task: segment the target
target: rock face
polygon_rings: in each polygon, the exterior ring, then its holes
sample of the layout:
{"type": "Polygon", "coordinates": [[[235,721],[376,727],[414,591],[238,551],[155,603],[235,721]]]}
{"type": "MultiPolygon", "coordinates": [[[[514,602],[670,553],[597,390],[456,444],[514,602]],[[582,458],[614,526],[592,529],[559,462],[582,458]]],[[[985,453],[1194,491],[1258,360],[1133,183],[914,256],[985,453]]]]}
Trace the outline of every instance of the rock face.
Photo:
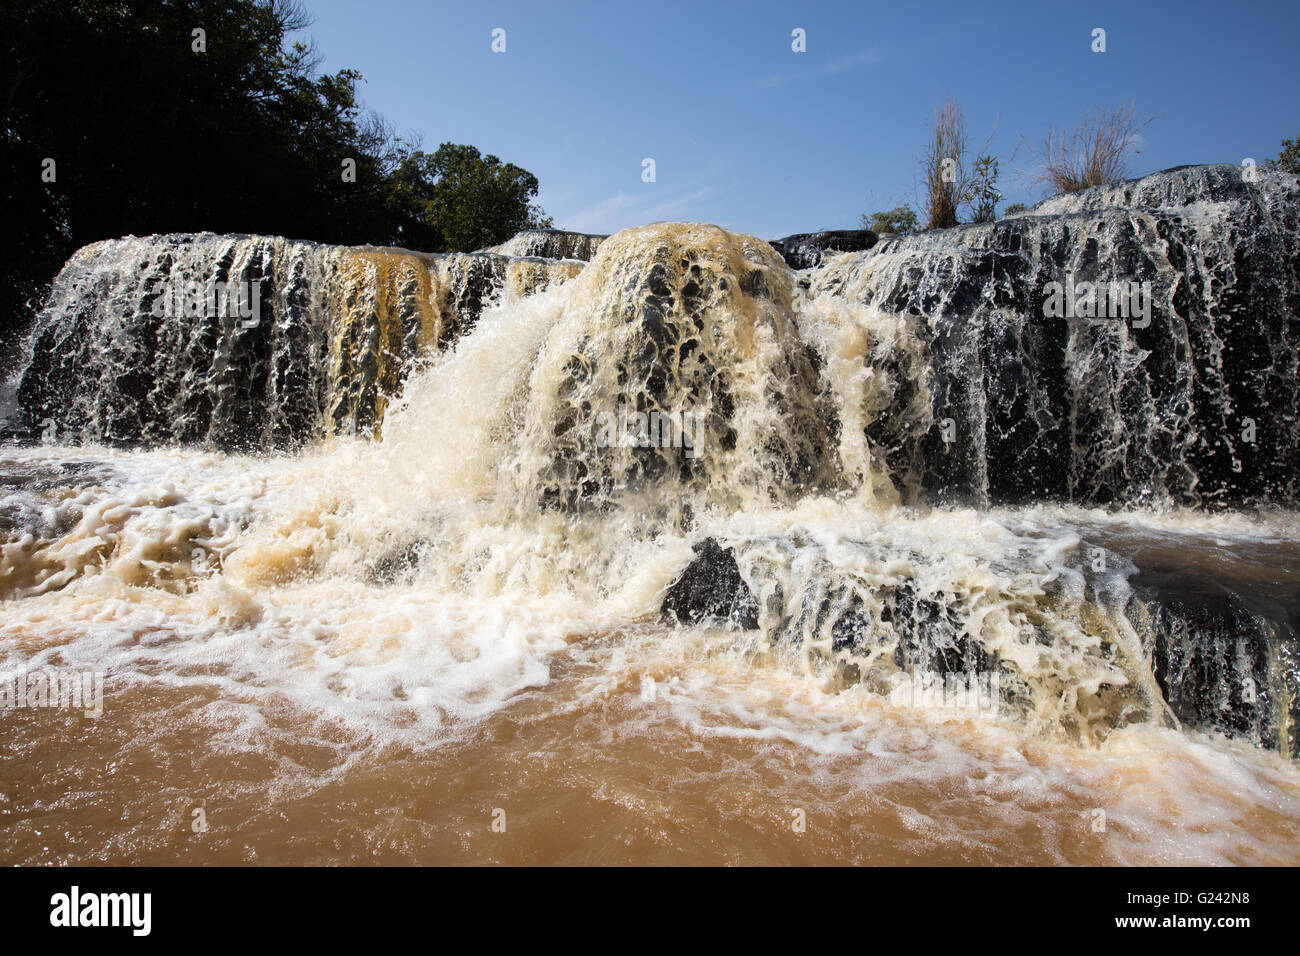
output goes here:
{"type": "Polygon", "coordinates": [[[329,246],[270,237],[201,234],[129,238],[98,243],[79,250],[61,271],[29,342],[30,356],[17,390],[30,429],[66,440],[91,440],[113,444],[180,442],[241,450],[294,446],[336,432],[365,435],[378,429],[387,402],[398,393],[412,359],[448,346],[473,325],[484,306],[505,291],[521,296],[575,276],[581,265],[480,254],[427,255],[400,249],[329,246]]]}
{"type": "Polygon", "coordinates": [[[607,236],[585,234],[549,229],[540,229],[521,232],[503,244],[485,249],[479,252],[512,257],[534,257],[588,261],[593,257],[600,244],[607,236]]]}
{"type": "MultiPolygon", "coordinates": [[[[454,407],[484,406],[465,446],[471,489],[512,525],[539,520],[609,538],[700,539],[660,605],[664,616],[683,625],[730,626],[819,662],[885,696],[901,692],[906,675],[989,678],[976,692],[1022,720],[1078,740],[1098,740],[1127,722],[1152,721],[1224,731],[1294,755],[1300,714],[1300,608],[1286,574],[1262,590],[1269,566],[1296,567],[1294,543],[1228,575],[1211,537],[1192,563],[1180,538],[1162,569],[1112,543],[1047,526],[1029,509],[990,519],[990,504],[1057,501],[1088,506],[1296,507],[1300,479],[1300,179],[1285,173],[1214,166],[1181,168],[1047,202],[1005,221],[880,240],[870,233],[810,234],[769,243],[704,224],[657,223],[605,238],[531,232],[483,254],[433,256],[397,249],[331,247],[264,237],[193,235],[122,239],[81,249],[62,271],[31,338],[18,393],[32,430],[66,439],[256,449],[293,446],[341,431],[375,434],[415,359],[456,348],[387,424],[381,451],[415,488],[425,487],[428,444],[454,407]],[[475,331],[465,334],[497,296],[527,297],[475,331]]],[[[420,540],[398,540],[368,568],[375,580],[404,580],[424,559],[420,540]]]]}
{"type": "Polygon", "coordinates": [[[982,504],[1048,498],[1103,504],[1158,502],[1207,505],[1260,501],[1295,502],[1300,491],[1300,419],[1295,398],[1300,345],[1300,182],[1291,174],[1259,170],[1251,183],[1235,165],[1178,168],[1119,185],[1055,198],[1009,220],[887,239],[868,252],[812,272],[809,294],[841,297],[908,320],[926,346],[933,427],[915,447],[897,450],[896,473],[910,456],[928,498],[982,504]]]}
{"type": "Polygon", "coordinates": [[[662,603],[662,612],[673,621],[682,624],[732,625],[749,631],[758,627],[757,603],[739,573],[733,550],[721,548],[716,540],[709,538],[693,546],[696,556],[669,589],[662,603]]]}
{"type": "Polygon", "coordinates": [[[792,269],[800,270],[820,266],[828,253],[858,252],[870,249],[877,241],[876,234],[868,230],[838,230],[793,235],[768,242],[792,269]]]}

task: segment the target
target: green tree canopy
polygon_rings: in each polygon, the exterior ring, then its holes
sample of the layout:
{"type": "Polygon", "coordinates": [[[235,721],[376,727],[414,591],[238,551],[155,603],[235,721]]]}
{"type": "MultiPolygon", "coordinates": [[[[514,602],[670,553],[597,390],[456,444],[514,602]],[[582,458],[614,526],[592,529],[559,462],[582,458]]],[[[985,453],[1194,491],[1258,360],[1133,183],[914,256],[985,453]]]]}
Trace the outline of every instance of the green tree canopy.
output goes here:
{"type": "Polygon", "coordinates": [[[534,174],[491,155],[484,156],[473,146],[442,143],[434,154],[408,150],[398,163],[392,177],[394,210],[402,241],[437,251],[469,251],[500,243],[526,228],[549,227],[552,223],[534,202],[539,184],[534,174]]]}
{"type": "Polygon", "coordinates": [[[860,217],[861,227],[877,233],[910,233],[919,230],[919,222],[915,212],[909,205],[905,204],[886,211],[877,211],[869,217],[865,214],[860,217]]]}
{"type": "Polygon", "coordinates": [[[534,202],[538,182],[531,173],[469,147],[445,144],[428,157],[359,103],[360,74],[350,69],[321,75],[317,53],[291,36],[309,24],[305,12],[291,0],[6,0],[0,7],[0,169],[0,193],[7,222],[0,241],[0,355],[13,353],[15,335],[68,255],[85,243],[124,235],[198,231],[261,233],[339,243],[401,244],[424,251],[467,249],[500,241],[523,226],[546,222],[534,202]]]}
{"type": "Polygon", "coordinates": [[[1294,139],[1286,138],[1282,139],[1282,149],[1278,157],[1267,162],[1270,166],[1300,175],[1300,136],[1294,139]]]}

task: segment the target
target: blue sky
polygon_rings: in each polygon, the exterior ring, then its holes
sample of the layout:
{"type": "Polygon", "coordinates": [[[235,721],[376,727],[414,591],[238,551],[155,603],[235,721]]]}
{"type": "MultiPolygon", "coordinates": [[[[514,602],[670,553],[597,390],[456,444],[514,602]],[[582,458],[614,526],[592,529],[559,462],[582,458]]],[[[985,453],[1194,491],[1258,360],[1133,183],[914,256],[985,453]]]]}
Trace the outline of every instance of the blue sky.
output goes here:
{"type": "Polygon", "coordinates": [[[1042,194],[1014,173],[1034,167],[1033,154],[1052,125],[1073,128],[1090,109],[1136,102],[1139,114],[1158,117],[1143,130],[1144,148],[1130,163],[1134,175],[1188,163],[1259,161],[1277,155],[1282,137],[1300,136],[1300,2],[1077,3],[773,2],[494,2],[426,0],[305,0],[326,71],[352,67],[364,74],[361,98],[403,132],[419,132],[429,150],[444,141],[467,143],[535,172],[541,183],[540,201],[559,227],[601,233],[658,220],[706,221],[769,239],[812,229],[856,228],[860,213],[917,201],[917,162],[936,103],[950,93],[962,104],[975,150],[993,133],[991,149],[1001,160],[1006,200],[1033,202],[1042,194]],[[1106,30],[1106,53],[1092,53],[1092,30],[1106,30]],[[505,29],[506,52],[491,52],[493,29],[505,29]],[[655,159],[656,182],[642,182],[642,159],[655,159]],[[792,52],[793,29],[806,31],[806,53],[792,52]]]}

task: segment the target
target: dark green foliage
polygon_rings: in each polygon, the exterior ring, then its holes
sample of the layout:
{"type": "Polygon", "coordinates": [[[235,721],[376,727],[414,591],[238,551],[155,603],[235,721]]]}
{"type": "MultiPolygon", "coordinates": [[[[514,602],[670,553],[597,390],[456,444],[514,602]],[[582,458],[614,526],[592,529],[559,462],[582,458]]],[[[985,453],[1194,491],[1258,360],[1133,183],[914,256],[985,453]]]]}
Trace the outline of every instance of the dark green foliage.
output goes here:
{"type": "Polygon", "coordinates": [[[404,153],[392,176],[392,200],[404,243],[423,249],[470,251],[502,242],[524,229],[552,226],[551,222],[532,201],[539,186],[534,174],[491,155],[483,157],[476,147],[444,143],[432,154],[416,151],[404,153]]]}
{"type": "Polygon", "coordinates": [[[335,243],[400,244],[427,252],[472,248],[542,220],[534,204],[538,181],[524,170],[446,143],[430,158],[399,138],[358,100],[356,70],[320,75],[314,50],[290,37],[309,22],[301,8],[280,0],[8,0],[0,8],[0,105],[0,165],[6,225],[0,247],[0,366],[13,354],[17,334],[65,259],[82,244],[123,235],[203,231],[271,234],[335,243]],[[43,161],[55,160],[55,182],[42,182],[43,161]],[[205,30],[206,51],[196,53],[194,29],[205,30]],[[344,160],[355,161],[355,176],[345,181],[344,160]]]}
{"type": "Polygon", "coordinates": [[[1002,197],[997,188],[999,173],[999,161],[990,154],[980,155],[976,161],[967,196],[967,200],[972,208],[972,222],[979,223],[993,222],[997,219],[996,206],[1002,197]]]}
{"type": "Polygon", "coordinates": [[[1295,139],[1286,138],[1282,139],[1282,151],[1276,159],[1270,160],[1266,165],[1300,175],[1300,136],[1295,139]]]}
{"type": "Polygon", "coordinates": [[[890,210],[875,212],[869,217],[864,214],[860,218],[861,228],[868,229],[878,234],[889,233],[909,233],[919,231],[919,222],[915,212],[909,205],[905,204],[890,210]]]}

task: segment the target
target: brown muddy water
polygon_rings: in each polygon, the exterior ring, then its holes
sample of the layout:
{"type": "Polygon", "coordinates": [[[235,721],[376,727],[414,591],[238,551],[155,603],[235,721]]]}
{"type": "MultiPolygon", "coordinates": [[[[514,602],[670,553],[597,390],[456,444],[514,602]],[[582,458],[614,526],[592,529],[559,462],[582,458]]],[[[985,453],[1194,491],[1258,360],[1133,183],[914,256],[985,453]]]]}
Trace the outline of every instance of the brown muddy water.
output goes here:
{"type": "MultiPolygon", "coordinates": [[[[279,513],[320,463],[365,452],[361,443],[311,459],[239,459],[189,454],[36,449],[5,455],[12,520],[45,510],[50,546],[12,546],[5,567],[16,579],[22,554],[65,572],[88,553],[98,555],[58,590],[30,589],[3,604],[4,674],[103,674],[102,712],[14,705],[0,710],[0,858],[7,864],[322,864],[371,863],[880,864],[1113,863],[1294,864],[1300,861],[1300,775],[1294,762],[1241,740],[1145,720],[1126,724],[1094,742],[1027,726],[1020,716],[882,695],[734,629],[668,626],[659,621],[655,603],[681,561],[643,560],[612,599],[583,601],[534,573],[509,598],[436,588],[428,576],[386,585],[323,575],[277,580],[301,556],[276,533],[228,549],[223,569],[192,568],[178,530],[201,522],[209,546],[258,509],[279,513]]],[[[1287,517],[1115,516],[1062,508],[898,513],[856,528],[836,503],[764,519],[862,537],[873,528],[891,540],[932,541],[969,557],[1023,549],[1029,527],[1055,550],[1071,547],[1082,533],[1114,550],[1254,584],[1265,595],[1285,590],[1300,561],[1287,517]]],[[[526,542],[496,539],[512,570],[531,559],[562,569],[572,535],[536,528],[526,542]]]]}
{"type": "MultiPolygon", "coordinates": [[[[1300,783],[1292,769],[1241,746],[1149,727],[1120,731],[1097,751],[1027,739],[1010,728],[899,710],[845,691],[831,696],[818,683],[760,670],[726,651],[655,653],[657,675],[651,700],[632,661],[670,635],[594,636],[559,654],[546,688],[521,693],[498,713],[422,746],[354,731],[340,721],[268,695],[244,701],[158,682],[110,678],[101,719],[31,708],[6,714],[1,841],[8,864],[316,864],[361,863],[761,864],[1234,863],[1295,864],[1300,858],[1300,783]]],[[[175,637],[155,632],[140,639],[160,643],[175,637]]]]}

